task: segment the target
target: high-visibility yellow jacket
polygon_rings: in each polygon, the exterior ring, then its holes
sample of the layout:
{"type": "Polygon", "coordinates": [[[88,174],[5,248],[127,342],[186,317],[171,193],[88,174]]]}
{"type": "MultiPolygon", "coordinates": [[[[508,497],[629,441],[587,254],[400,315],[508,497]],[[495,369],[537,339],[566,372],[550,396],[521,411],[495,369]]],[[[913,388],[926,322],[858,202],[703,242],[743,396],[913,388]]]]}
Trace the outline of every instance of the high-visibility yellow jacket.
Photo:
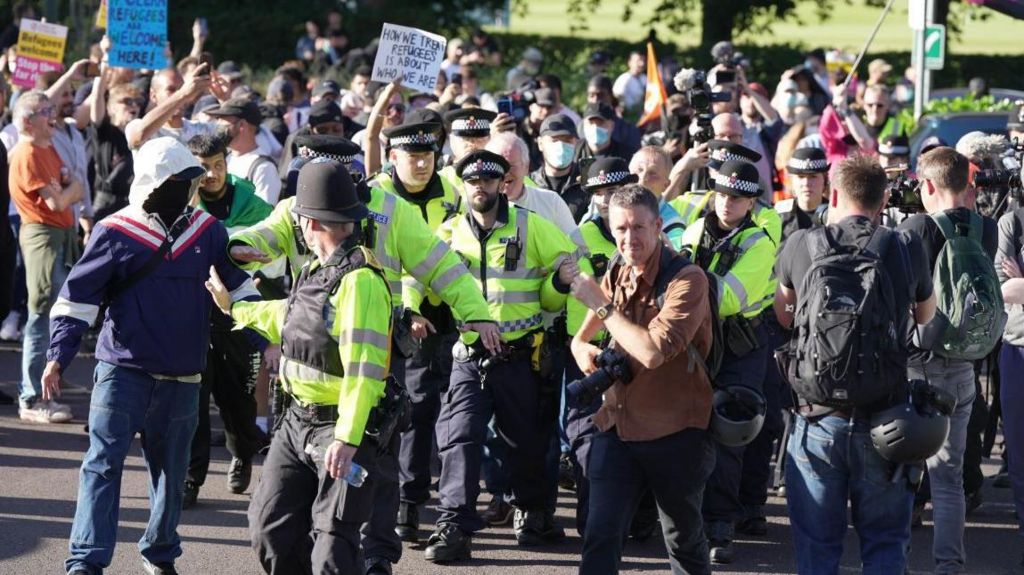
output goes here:
{"type": "MultiPolygon", "coordinates": [[[[551,222],[530,211],[510,204],[503,195],[499,197],[498,219],[490,232],[481,232],[470,213],[448,221],[439,230],[440,235],[462,258],[489,306],[492,318],[497,324],[506,341],[515,340],[542,326],[543,322],[541,311],[557,312],[565,308],[568,285],[561,292],[555,287],[557,269],[566,258],[578,258],[577,249],[573,242],[551,222]],[[507,247],[510,243],[518,246],[519,258],[513,261],[506,257],[517,248],[507,247]]],[[[479,336],[474,332],[464,332],[461,337],[466,344],[473,344],[479,336]]]]}
{"type": "MultiPolygon", "coordinates": [[[[749,318],[758,315],[770,303],[767,296],[774,293],[775,287],[773,268],[776,257],[776,245],[764,230],[754,224],[734,235],[728,244],[738,251],[731,266],[726,266],[722,260],[724,249],[714,253],[707,268],[718,280],[718,314],[721,319],[737,314],[749,318]]],[[[682,253],[698,264],[703,257],[698,256],[705,231],[706,218],[700,218],[684,232],[682,253]]]]}
{"type": "MultiPolygon", "coordinates": [[[[695,191],[682,194],[668,203],[679,213],[679,220],[687,227],[714,209],[711,201],[715,193],[706,191],[695,191]]],[[[782,232],[782,225],[780,217],[774,209],[757,201],[751,212],[752,219],[757,226],[763,228],[776,245],[780,243],[782,232]]]]}
{"type": "Polygon", "coordinates": [[[238,326],[254,329],[273,343],[283,342],[286,356],[282,358],[279,374],[283,388],[304,404],[337,405],[339,414],[334,433],[335,439],[354,445],[360,445],[370,411],[383,395],[390,357],[392,309],[391,295],[378,264],[366,248],[356,248],[363,253],[368,264],[343,275],[332,293],[324,294],[322,290],[301,290],[301,285],[317,281],[319,275],[331,273],[331,267],[338,264],[333,257],[324,266],[317,260],[310,261],[307,275],[301,275],[291,299],[253,302],[238,302],[232,307],[231,314],[238,326]],[[315,330],[325,328],[337,350],[324,349],[324,355],[333,355],[339,369],[334,373],[315,368],[288,356],[289,338],[294,341],[315,330]],[[325,324],[321,325],[287,325],[286,314],[300,306],[314,309],[322,304],[325,324]],[[322,299],[316,300],[317,292],[322,299]]]}

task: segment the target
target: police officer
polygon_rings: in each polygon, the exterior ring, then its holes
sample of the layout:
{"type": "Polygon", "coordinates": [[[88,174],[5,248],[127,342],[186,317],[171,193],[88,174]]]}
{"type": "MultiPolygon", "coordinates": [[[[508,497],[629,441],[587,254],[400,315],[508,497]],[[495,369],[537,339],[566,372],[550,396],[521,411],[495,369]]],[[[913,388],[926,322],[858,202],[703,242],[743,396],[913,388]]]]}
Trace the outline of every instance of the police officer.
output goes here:
{"type": "MultiPolygon", "coordinates": [[[[714,381],[716,388],[740,385],[761,391],[764,378],[768,351],[765,329],[760,315],[769,305],[768,294],[775,293],[772,272],[777,248],[765,230],[754,223],[751,212],[761,192],[758,172],[754,164],[741,160],[727,160],[713,173],[714,211],[687,228],[683,238],[683,254],[712,274],[717,280],[718,316],[722,324],[725,347],[722,367],[714,381]]],[[[733,555],[731,543],[734,536],[734,522],[739,518],[740,506],[738,495],[742,469],[743,447],[728,447],[718,443],[715,470],[705,489],[703,509],[712,563],[730,563],[733,555]]]]}
{"type": "MultiPolygon", "coordinates": [[[[707,166],[709,174],[709,188],[713,188],[712,183],[723,163],[729,160],[742,160],[754,164],[762,157],[759,153],[741,145],[722,140],[713,140],[708,143],[709,156],[707,166]]],[[[679,214],[682,225],[689,226],[698,219],[715,210],[710,200],[713,196],[713,189],[687,192],[669,202],[679,214]]],[[[750,212],[754,223],[765,230],[773,242],[779,243],[781,235],[781,223],[777,213],[759,199],[750,212]]]]}
{"type": "Polygon", "coordinates": [[[775,208],[782,222],[782,241],[798,229],[804,229],[823,224],[828,206],[824,198],[827,192],[828,172],[830,167],[823,149],[809,147],[795,149],[787,164],[787,192],[793,197],[777,202],[775,208]]]}
{"type": "Polygon", "coordinates": [[[552,422],[541,421],[540,380],[542,376],[538,353],[543,328],[542,310],[560,312],[578,267],[573,256],[577,249],[570,239],[547,220],[512,204],[498,191],[509,166],[506,159],[487,150],[470,153],[457,164],[457,174],[463,179],[470,212],[446,223],[438,233],[462,256],[485,298],[505,340],[500,354],[488,354],[475,334],[464,333],[453,351],[456,360],[437,424],[439,453],[442,463],[440,486],[440,517],[425,552],[426,559],[437,563],[469,558],[471,535],[485,526],[476,510],[482,452],[489,420],[494,415],[499,432],[508,440],[513,505],[517,507],[514,532],[520,545],[537,545],[563,536],[546,509],[546,485],[538,479],[544,476],[544,459],[552,422]]]}
{"type": "MultiPolygon", "coordinates": [[[[369,212],[361,231],[364,244],[372,248],[375,258],[381,263],[393,294],[395,313],[408,319],[409,314],[402,311],[402,273],[409,273],[421,285],[428,285],[443,301],[451,304],[457,316],[466,323],[466,328],[480,332],[484,345],[497,350],[499,335],[482,296],[460,260],[427,226],[416,208],[396,195],[379,188],[357,186],[357,193],[365,194],[369,212]]],[[[290,262],[304,260],[309,252],[296,233],[296,224],[289,210],[296,200],[290,199],[281,202],[270,217],[260,224],[232,236],[230,254],[245,269],[255,268],[272,259],[286,254],[290,262]]],[[[399,506],[397,489],[397,463],[393,464],[389,453],[381,458],[382,473],[378,483],[372,523],[365,531],[363,545],[371,572],[390,572],[390,564],[398,562],[403,550],[394,530],[399,506]]],[[[427,448],[419,444],[417,465],[428,466],[432,431],[439,407],[437,391],[419,392],[416,387],[410,387],[413,425],[429,430],[418,435],[420,443],[429,443],[427,448]]],[[[331,152],[345,153],[335,136],[311,136],[299,151],[312,159],[331,152]]],[[[406,355],[420,353],[414,347],[393,355],[392,372],[409,387],[422,381],[404,377],[406,355]]],[[[422,486],[419,502],[426,501],[429,482],[429,468],[426,485],[422,486]]]]}
{"type": "MultiPolygon", "coordinates": [[[[458,336],[456,319],[448,305],[437,295],[436,291],[408,276],[403,279],[403,303],[412,313],[411,324],[412,334],[421,341],[420,349],[406,360],[405,384],[414,403],[415,411],[411,428],[403,434],[400,462],[400,504],[396,530],[403,541],[418,540],[419,506],[428,500],[431,480],[430,463],[434,441],[434,426],[440,405],[440,392],[446,386],[451,370],[451,349],[458,336]]],[[[372,182],[372,186],[394,194],[418,208],[423,221],[435,232],[442,224],[465,210],[458,188],[453,181],[436,173],[435,161],[442,129],[440,124],[416,123],[400,125],[383,131],[390,145],[389,159],[394,168],[394,174],[379,174],[372,182]]]]}
{"type": "Polygon", "coordinates": [[[448,139],[452,154],[448,159],[450,163],[439,172],[442,176],[451,181],[461,183],[455,172],[455,164],[469,152],[485,148],[490,139],[492,123],[497,114],[491,111],[480,108],[459,108],[445,113],[443,117],[448,130],[448,139]]]}
{"type": "Polygon", "coordinates": [[[382,430],[368,425],[372,412],[386,392],[392,323],[392,298],[382,270],[370,251],[354,242],[358,222],[369,215],[342,163],[320,158],[303,167],[299,176],[294,212],[305,241],[316,258],[304,266],[288,299],[232,305],[227,292],[214,271],[207,286],[218,305],[241,325],[254,329],[273,341],[281,341],[283,352],[279,378],[291,401],[266,460],[248,512],[253,546],[266,573],[360,573],[359,526],[370,517],[377,472],[377,452],[384,438],[366,434],[382,430]],[[356,464],[368,472],[363,483],[347,480],[356,464]]]}

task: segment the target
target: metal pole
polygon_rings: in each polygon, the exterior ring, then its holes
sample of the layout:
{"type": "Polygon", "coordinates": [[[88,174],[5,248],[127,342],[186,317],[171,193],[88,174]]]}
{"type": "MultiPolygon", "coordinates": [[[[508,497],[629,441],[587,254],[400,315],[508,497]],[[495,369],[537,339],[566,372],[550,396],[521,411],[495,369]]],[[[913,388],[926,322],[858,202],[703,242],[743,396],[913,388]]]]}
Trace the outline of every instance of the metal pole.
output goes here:
{"type": "Polygon", "coordinates": [[[915,90],[914,113],[915,120],[919,119],[923,113],[924,106],[927,101],[926,86],[925,53],[924,41],[925,39],[925,27],[929,19],[929,10],[927,8],[921,12],[924,19],[920,24],[919,29],[914,31],[914,60],[913,64],[915,72],[915,90]]]}
{"type": "Polygon", "coordinates": [[[886,17],[893,7],[895,0],[889,0],[878,20],[874,28],[854,62],[850,72],[847,77],[842,86],[842,93],[846,93],[849,84],[860,63],[877,34],[886,17]]]}
{"type": "MultiPolygon", "coordinates": [[[[932,87],[932,82],[934,78],[934,72],[931,70],[925,70],[922,97],[923,102],[922,106],[926,106],[930,98],[930,94],[932,87]]],[[[935,8],[935,0],[928,0],[926,6],[926,22],[929,24],[934,24],[935,8]]],[[[923,48],[925,39],[923,36],[921,47],[923,48]]]]}

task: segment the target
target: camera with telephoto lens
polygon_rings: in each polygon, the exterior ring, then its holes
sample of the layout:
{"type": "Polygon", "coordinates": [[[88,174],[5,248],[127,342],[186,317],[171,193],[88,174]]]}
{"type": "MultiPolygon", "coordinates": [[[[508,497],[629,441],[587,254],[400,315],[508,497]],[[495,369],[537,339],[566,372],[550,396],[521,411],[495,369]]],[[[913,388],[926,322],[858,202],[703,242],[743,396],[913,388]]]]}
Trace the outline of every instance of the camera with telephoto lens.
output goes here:
{"type": "Polygon", "coordinates": [[[887,207],[896,209],[905,214],[913,214],[925,212],[920,193],[920,183],[917,179],[911,178],[907,175],[907,166],[898,166],[898,167],[886,170],[890,176],[888,187],[889,197],[887,207]]]}
{"type": "Polygon", "coordinates": [[[615,382],[629,383],[633,375],[628,364],[628,359],[625,354],[612,347],[608,347],[597,356],[594,361],[598,369],[589,375],[569,383],[566,388],[569,395],[576,398],[581,406],[588,406],[598,399],[615,382]]]}
{"type": "Polygon", "coordinates": [[[713,116],[712,109],[712,104],[716,102],[729,102],[733,99],[730,91],[713,92],[707,80],[707,74],[705,70],[683,69],[674,77],[674,83],[678,91],[685,93],[696,118],[697,129],[693,133],[693,139],[696,144],[704,143],[714,139],[714,132],[711,126],[713,116]]]}
{"type": "Polygon", "coordinates": [[[1001,169],[986,169],[978,171],[975,176],[973,183],[977,189],[1006,190],[1015,201],[1024,202],[1024,186],[1021,179],[1021,168],[1024,163],[1024,143],[1015,138],[1011,147],[1000,156],[999,161],[1002,167],[1001,169]]]}

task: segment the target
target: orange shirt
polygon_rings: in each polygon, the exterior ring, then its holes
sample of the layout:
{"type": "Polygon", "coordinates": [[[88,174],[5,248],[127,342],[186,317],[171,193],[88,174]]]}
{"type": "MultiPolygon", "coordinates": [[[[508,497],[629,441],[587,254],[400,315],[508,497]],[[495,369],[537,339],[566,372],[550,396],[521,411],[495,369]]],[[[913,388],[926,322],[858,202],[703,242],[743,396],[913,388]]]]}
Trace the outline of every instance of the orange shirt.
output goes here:
{"type": "Polygon", "coordinates": [[[48,185],[53,181],[60,182],[62,165],[60,158],[53,146],[45,147],[22,141],[15,146],[9,158],[9,185],[11,197],[21,217],[23,223],[40,223],[61,228],[71,228],[74,224],[73,213],[70,207],[60,212],[56,212],[49,207],[39,193],[40,189],[48,185]]]}

